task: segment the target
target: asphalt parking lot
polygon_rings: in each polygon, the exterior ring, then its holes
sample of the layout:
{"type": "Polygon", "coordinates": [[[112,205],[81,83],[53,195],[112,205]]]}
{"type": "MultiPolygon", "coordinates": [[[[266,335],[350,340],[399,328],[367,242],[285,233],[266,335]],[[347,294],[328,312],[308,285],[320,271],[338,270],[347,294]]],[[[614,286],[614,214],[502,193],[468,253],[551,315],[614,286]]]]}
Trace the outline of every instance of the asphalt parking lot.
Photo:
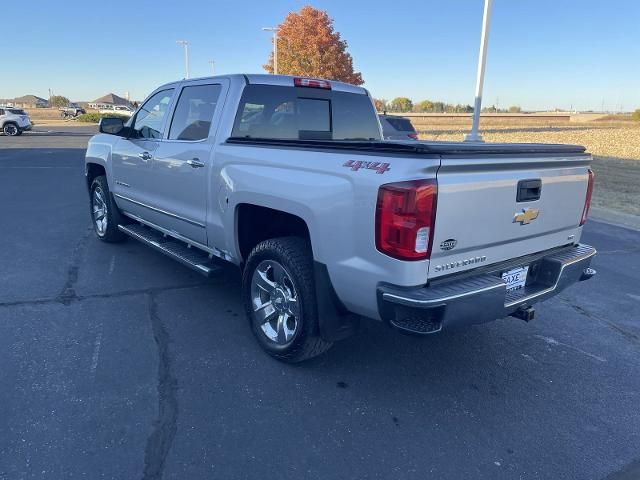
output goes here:
{"type": "Polygon", "coordinates": [[[84,148],[93,128],[43,127],[17,138],[0,138],[0,480],[81,478],[250,479],[352,478],[413,479],[638,479],[640,470],[640,232],[592,221],[587,226],[582,240],[598,248],[596,279],[577,285],[538,307],[534,323],[505,319],[463,331],[420,338],[403,336],[376,322],[363,322],[360,332],[313,361],[297,366],[284,365],[264,355],[250,333],[240,302],[239,273],[233,268],[222,268],[209,280],[133,241],[115,245],[98,242],[91,229],[82,169],[84,148]]]}

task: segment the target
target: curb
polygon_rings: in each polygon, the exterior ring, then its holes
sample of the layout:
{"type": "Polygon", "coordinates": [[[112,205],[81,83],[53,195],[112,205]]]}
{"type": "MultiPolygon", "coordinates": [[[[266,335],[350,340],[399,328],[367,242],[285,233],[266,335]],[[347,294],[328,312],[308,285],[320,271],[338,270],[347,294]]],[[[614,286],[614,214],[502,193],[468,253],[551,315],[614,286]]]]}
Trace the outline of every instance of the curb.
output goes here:
{"type": "Polygon", "coordinates": [[[598,221],[618,226],[640,231],[640,216],[635,215],[599,207],[591,207],[589,214],[589,218],[598,221]]]}

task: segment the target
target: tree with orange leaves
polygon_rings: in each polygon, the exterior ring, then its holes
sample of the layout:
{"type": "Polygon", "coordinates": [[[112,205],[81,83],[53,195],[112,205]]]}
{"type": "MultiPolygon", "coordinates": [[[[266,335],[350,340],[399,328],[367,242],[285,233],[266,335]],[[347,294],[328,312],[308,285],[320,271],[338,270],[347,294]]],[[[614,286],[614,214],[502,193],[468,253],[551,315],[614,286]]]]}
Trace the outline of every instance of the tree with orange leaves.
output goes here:
{"type": "MultiPolygon", "coordinates": [[[[299,13],[292,11],[278,27],[277,61],[279,74],[296,75],[336,80],[358,85],[364,84],[361,73],[354,71],[352,56],[346,51],[347,44],[334,29],[332,20],[325,11],[319,10],[309,6],[304,6],[299,13]]],[[[264,67],[267,72],[273,73],[273,51],[264,67]]]]}

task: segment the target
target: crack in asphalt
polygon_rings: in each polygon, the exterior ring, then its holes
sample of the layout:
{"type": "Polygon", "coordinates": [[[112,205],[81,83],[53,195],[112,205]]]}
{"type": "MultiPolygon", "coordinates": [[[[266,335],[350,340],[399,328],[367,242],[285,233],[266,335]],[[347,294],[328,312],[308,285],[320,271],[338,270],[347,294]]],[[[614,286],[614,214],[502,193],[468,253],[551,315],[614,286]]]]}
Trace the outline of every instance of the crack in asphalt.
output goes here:
{"type": "Polygon", "coordinates": [[[58,301],[66,305],[70,304],[72,300],[76,298],[75,286],[78,280],[79,270],[79,266],[81,262],[83,253],[86,246],[87,241],[92,230],[92,227],[88,227],[78,241],[71,254],[71,260],[67,272],[67,277],[61,292],[57,297],[58,301]]]}
{"type": "Polygon", "coordinates": [[[621,334],[628,341],[635,345],[640,345],[640,336],[623,328],[611,321],[602,318],[590,312],[583,307],[575,304],[565,298],[560,297],[560,299],[578,313],[588,318],[596,321],[621,334]]]}
{"type": "Polygon", "coordinates": [[[606,477],[606,480],[637,480],[640,476],[640,460],[637,460],[626,465],[623,469],[612,474],[606,477]]]}
{"type": "Polygon", "coordinates": [[[186,290],[199,287],[211,285],[211,282],[201,282],[188,285],[180,285],[161,287],[153,287],[142,289],[138,289],[126,290],[118,292],[99,294],[78,295],[69,291],[69,294],[63,297],[60,295],[53,297],[47,297],[35,299],[20,300],[4,302],[0,302],[0,307],[6,307],[25,306],[49,304],[57,304],[61,303],[65,305],[69,305],[73,302],[80,302],[85,300],[98,299],[107,299],[150,294],[152,295],[164,292],[186,290]]]}
{"type": "Polygon", "coordinates": [[[169,348],[170,341],[168,332],[158,313],[154,293],[148,293],[147,297],[149,315],[154,338],[158,351],[158,417],[154,423],[153,429],[147,440],[145,451],[143,480],[153,480],[162,478],[166,460],[176,434],[177,428],[178,407],[177,396],[178,382],[172,372],[172,360],[169,348]]]}

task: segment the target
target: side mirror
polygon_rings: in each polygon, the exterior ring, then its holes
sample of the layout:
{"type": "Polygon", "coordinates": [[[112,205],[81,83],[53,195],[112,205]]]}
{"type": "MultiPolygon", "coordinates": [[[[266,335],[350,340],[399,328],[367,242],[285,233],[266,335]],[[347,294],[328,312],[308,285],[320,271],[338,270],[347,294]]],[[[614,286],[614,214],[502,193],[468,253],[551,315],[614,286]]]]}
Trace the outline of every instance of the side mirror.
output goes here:
{"type": "Polygon", "coordinates": [[[100,120],[99,125],[99,132],[107,134],[116,135],[120,134],[124,129],[124,122],[122,118],[112,117],[105,117],[100,120]]]}

